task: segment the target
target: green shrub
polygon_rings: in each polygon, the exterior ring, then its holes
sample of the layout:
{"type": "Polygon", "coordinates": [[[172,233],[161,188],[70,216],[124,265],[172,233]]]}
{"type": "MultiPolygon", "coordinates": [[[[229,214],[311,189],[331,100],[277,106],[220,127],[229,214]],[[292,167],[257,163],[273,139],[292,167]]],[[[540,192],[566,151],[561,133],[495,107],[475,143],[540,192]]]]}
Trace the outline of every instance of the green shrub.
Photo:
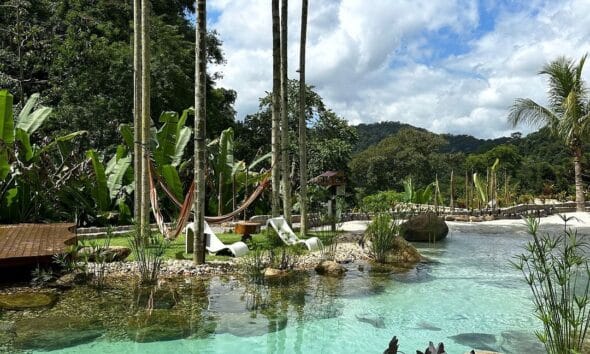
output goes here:
{"type": "Polygon", "coordinates": [[[362,210],[366,212],[378,213],[382,212],[386,212],[394,208],[394,207],[402,198],[401,194],[391,190],[381,192],[367,196],[362,199],[362,210]]]}
{"type": "MultiPolygon", "coordinates": [[[[539,220],[530,217],[527,221],[528,231],[534,239],[525,246],[526,253],[516,256],[517,260],[512,263],[523,275],[533,294],[536,316],[542,321],[544,331],[535,333],[550,354],[573,353],[581,353],[583,344],[590,322],[590,298],[590,274],[589,259],[587,254],[589,243],[577,237],[577,232],[565,227],[562,235],[546,235],[540,236],[538,232],[539,220]]],[[[569,219],[563,218],[566,225],[569,219]]]]}
{"type": "Polygon", "coordinates": [[[365,234],[366,237],[369,242],[369,248],[372,255],[375,260],[380,263],[385,263],[387,256],[395,247],[395,240],[399,233],[399,225],[395,219],[390,215],[385,213],[376,215],[368,227],[365,234]]]}

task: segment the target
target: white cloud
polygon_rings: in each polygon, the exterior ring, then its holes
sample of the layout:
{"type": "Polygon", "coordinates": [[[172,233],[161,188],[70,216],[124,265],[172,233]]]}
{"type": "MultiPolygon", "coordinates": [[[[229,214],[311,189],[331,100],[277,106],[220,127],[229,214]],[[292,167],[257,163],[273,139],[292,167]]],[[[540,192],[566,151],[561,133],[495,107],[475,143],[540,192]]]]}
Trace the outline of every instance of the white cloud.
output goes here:
{"type": "MultiPolygon", "coordinates": [[[[470,134],[480,137],[492,137],[507,134],[514,130],[506,124],[506,114],[515,97],[529,97],[545,104],[545,81],[537,73],[543,64],[561,54],[577,59],[584,53],[590,51],[590,2],[582,0],[554,2],[531,2],[515,10],[489,1],[450,0],[446,1],[355,0],[327,1],[310,1],[308,32],[307,82],[315,86],[330,108],[353,123],[394,120],[401,121],[438,132],[470,134]],[[429,36],[440,31],[452,32],[467,51],[435,61],[431,56],[442,48],[429,36]],[[478,7],[497,13],[493,30],[478,37],[478,25],[485,19],[479,18],[478,7]]],[[[224,77],[220,84],[238,91],[236,106],[239,119],[257,110],[259,97],[271,90],[272,62],[270,0],[215,0],[209,7],[221,14],[210,27],[218,30],[224,43],[227,65],[216,69],[223,71],[224,77]]],[[[289,77],[297,78],[300,21],[300,1],[289,2],[289,77]]],[[[521,131],[530,131],[530,127],[517,127],[521,131]]]]}

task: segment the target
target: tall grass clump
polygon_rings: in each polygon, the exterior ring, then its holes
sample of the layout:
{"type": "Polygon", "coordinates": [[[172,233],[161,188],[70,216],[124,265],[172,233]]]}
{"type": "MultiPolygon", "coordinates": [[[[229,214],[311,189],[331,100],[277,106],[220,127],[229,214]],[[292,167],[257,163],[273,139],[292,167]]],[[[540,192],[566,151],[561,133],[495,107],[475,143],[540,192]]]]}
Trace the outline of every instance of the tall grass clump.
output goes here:
{"type": "MultiPolygon", "coordinates": [[[[517,256],[513,264],[523,275],[532,292],[536,315],[543,324],[543,330],[535,333],[544,346],[548,354],[581,353],[583,344],[590,323],[589,308],[590,273],[588,253],[588,243],[578,237],[577,232],[565,227],[563,233],[559,235],[538,235],[539,219],[530,218],[525,221],[533,239],[525,247],[525,252],[517,256]]],[[[564,218],[566,225],[568,220],[564,218]]]]}
{"type": "Polygon", "coordinates": [[[164,254],[169,242],[162,236],[156,233],[153,233],[148,224],[143,233],[144,237],[142,237],[141,226],[136,223],[134,232],[130,236],[129,243],[137,264],[141,284],[155,284],[162,264],[164,254]]]}
{"type": "Polygon", "coordinates": [[[370,251],[376,262],[385,263],[387,258],[387,255],[396,247],[395,240],[399,233],[399,224],[390,214],[384,213],[380,213],[375,216],[367,228],[365,236],[369,242],[368,245],[370,251]]]}

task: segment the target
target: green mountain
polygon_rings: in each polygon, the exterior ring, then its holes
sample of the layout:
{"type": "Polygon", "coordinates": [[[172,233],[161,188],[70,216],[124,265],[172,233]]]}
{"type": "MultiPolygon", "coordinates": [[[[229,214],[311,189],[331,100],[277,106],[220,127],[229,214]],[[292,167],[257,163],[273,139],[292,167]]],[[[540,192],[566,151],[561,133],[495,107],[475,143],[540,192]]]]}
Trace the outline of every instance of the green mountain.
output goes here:
{"type": "MultiPolygon", "coordinates": [[[[415,127],[409,124],[398,122],[386,121],[388,122],[382,122],[367,124],[360,124],[355,126],[359,138],[357,143],[354,148],[354,153],[358,153],[390,136],[396,134],[401,128],[412,128],[417,130],[426,132],[427,130],[415,127]]],[[[489,150],[496,146],[514,141],[514,137],[504,137],[493,139],[481,139],[468,135],[440,134],[444,139],[448,141],[448,145],[441,148],[441,152],[462,152],[467,154],[472,153],[481,153],[489,150]]]]}

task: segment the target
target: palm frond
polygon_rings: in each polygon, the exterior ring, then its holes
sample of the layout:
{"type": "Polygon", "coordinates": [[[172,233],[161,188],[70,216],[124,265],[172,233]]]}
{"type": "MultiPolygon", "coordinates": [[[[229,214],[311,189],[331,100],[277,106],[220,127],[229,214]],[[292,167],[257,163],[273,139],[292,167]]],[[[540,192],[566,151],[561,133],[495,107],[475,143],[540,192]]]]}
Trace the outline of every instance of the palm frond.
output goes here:
{"type": "Polygon", "coordinates": [[[545,65],[539,74],[543,74],[548,76],[549,86],[549,92],[548,90],[550,106],[554,109],[558,109],[563,101],[576,86],[575,68],[572,60],[562,56],[545,65]]]}
{"type": "Polygon", "coordinates": [[[533,126],[543,126],[547,125],[551,127],[556,127],[559,120],[555,113],[549,109],[540,105],[531,99],[518,98],[512,106],[511,106],[508,118],[509,123],[514,127],[521,123],[533,126]]]}

